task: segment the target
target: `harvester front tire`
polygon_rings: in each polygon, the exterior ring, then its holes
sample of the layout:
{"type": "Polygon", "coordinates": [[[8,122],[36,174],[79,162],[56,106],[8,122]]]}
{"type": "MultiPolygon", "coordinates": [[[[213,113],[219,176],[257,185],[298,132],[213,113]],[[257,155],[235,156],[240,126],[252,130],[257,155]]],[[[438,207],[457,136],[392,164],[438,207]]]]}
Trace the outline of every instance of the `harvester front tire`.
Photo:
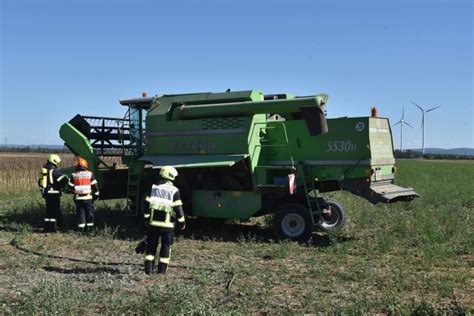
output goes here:
{"type": "Polygon", "coordinates": [[[295,203],[286,203],[281,206],[275,214],[273,218],[273,229],[276,235],[280,239],[288,239],[296,241],[300,241],[308,239],[313,230],[313,227],[309,212],[307,208],[301,204],[295,203]]]}
{"type": "Polygon", "coordinates": [[[344,210],[340,204],[340,203],[334,200],[326,199],[328,200],[324,200],[323,205],[320,205],[323,213],[321,219],[320,227],[325,230],[335,230],[340,228],[344,225],[345,221],[345,214],[344,210]]]}

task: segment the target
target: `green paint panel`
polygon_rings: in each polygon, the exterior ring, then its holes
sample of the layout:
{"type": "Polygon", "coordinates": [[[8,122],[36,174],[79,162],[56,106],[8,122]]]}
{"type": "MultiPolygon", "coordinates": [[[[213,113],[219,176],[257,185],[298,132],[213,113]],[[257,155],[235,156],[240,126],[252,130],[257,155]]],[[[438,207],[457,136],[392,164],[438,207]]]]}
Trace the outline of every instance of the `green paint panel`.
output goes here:
{"type": "Polygon", "coordinates": [[[245,116],[264,113],[270,113],[274,112],[281,113],[293,113],[299,110],[300,107],[319,106],[327,100],[327,96],[318,96],[290,99],[251,101],[236,103],[231,103],[196,105],[183,105],[173,112],[173,119],[205,118],[239,116],[245,116]]]}
{"type": "Polygon", "coordinates": [[[188,168],[211,167],[219,167],[224,166],[228,167],[232,166],[236,163],[246,158],[248,155],[151,155],[145,156],[138,160],[143,161],[153,164],[154,168],[158,168],[164,166],[173,166],[177,168],[188,168]]]}
{"type": "Polygon", "coordinates": [[[300,161],[315,162],[322,165],[324,161],[331,161],[330,164],[335,164],[337,160],[343,164],[353,160],[370,159],[370,150],[366,147],[369,143],[368,134],[367,117],[363,118],[346,118],[328,119],[328,133],[316,136],[311,136],[308,131],[304,121],[300,120],[272,122],[268,122],[268,127],[266,131],[266,135],[262,142],[266,144],[264,149],[262,149],[262,164],[280,164],[291,159],[300,161]]]}
{"type": "Polygon", "coordinates": [[[192,203],[193,207],[192,214],[199,217],[234,219],[245,219],[250,217],[261,209],[261,195],[257,193],[245,191],[192,191],[192,203]]]}
{"type": "MultiPolygon", "coordinates": [[[[312,177],[321,181],[328,180],[356,179],[370,176],[370,167],[375,166],[381,167],[384,175],[390,175],[394,162],[390,129],[388,120],[384,118],[371,118],[367,117],[351,118],[345,118],[328,119],[328,133],[316,136],[310,136],[304,121],[300,120],[267,122],[264,132],[264,137],[260,139],[261,149],[258,166],[291,166],[300,163],[306,166],[312,177]]],[[[261,185],[267,184],[272,185],[275,177],[281,177],[285,172],[262,168],[257,173],[257,183],[261,185]]]]}
{"type": "Polygon", "coordinates": [[[173,95],[157,95],[152,103],[148,116],[151,117],[151,116],[167,114],[171,112],[174,105],[178,106],[184,104],[195,104],[193,105],[203,104],[220,103],[224,102],[233,103],[251,101],[259,101],[263,100],[263,94],[261,91],[253,90],[245,90],[247,91],[242,91],[218,93],[210,93],[212,92],[204,93],[183,94],[173,95]]]}

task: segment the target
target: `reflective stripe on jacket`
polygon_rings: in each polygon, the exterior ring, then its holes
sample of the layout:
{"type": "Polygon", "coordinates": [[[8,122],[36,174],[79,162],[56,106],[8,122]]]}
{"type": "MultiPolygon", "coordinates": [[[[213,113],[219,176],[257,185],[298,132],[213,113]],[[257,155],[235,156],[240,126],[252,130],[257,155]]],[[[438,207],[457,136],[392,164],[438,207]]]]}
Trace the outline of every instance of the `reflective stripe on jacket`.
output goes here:
{"type": "Polygon", "coordinates": [[[72,180],[69,184],[74,191],[75,196],[74,199],[77,200],[90,200],[93,198],[92,194],[94,190],[96,195],[98,195],[97,182],[94,177],[92,172],[88,170],[78,170],[72,174],[72,180]]]}
{"type": "Polygon", "coordinates": [[[74,193],[80,195],[91,194],[92,192],[91,184],[92,182],[92,172],[85,170],[86,171],[81,171],[75,172],[72,174],[74,187],[74,193]]]}
{"type": "MultiPolygon", "coordinates": [[[[164,228],[174,228],[175,224],[172,218],[172,213],[174,210],[173,208],[179,205],[182,205],[181,200],[174,201],[176,195],[179,191],[170,181],[157,185],[153,185],[151,191],[151,196],[146,198],[146,200],[150,205],[150,214],[145,214],[145,218],[149,218],[149,222],[151,226],[164,228]]],[[[184,216],[180,216],[179,222],[184,221],[184,216]]]]}
{"type": "Polygon", "coordinates": [[[41,168],[38,183],[39,186],[42,191],[47,194],[61,194],[60,189],[61,190],[67,180],[67,176],[62,174],[60,169],[48,163],[41,168]]]}

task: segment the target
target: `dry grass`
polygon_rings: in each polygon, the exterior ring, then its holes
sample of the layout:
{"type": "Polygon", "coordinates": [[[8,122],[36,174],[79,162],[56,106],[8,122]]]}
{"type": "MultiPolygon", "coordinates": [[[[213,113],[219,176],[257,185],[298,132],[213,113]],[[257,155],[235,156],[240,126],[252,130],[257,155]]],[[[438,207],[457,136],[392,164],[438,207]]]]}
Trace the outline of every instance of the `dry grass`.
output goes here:
{"type": "MultiPolygon", "coordinates": [[[[38,187],[37,183],[41,167],[46,163],[49,154],[37,153],[0,153],[0,196],[20,192],[30,192],[36,190],[38,187]]],[[[60,154],[63,165],[72,165],[74,162],[72,154],[60,154]]]]}
{"type": "MultiPolygon", "coordinates": [[[[38,187],[37,183],[40,170],[47,160],[50,154],[44,153],[14,153],[0,152],[0,196],[22,192],[28,192],[28,193],[36,191],[38,187]]],[[[73,166],[75,163],[74,155],[61,153],[62,154],[57,154],[62,158],[61,167],[73,166]]],[[[117,157],[108,157],[103,160],[110,165],[114,163],[120,164],[120,159],[117,157]]]]}

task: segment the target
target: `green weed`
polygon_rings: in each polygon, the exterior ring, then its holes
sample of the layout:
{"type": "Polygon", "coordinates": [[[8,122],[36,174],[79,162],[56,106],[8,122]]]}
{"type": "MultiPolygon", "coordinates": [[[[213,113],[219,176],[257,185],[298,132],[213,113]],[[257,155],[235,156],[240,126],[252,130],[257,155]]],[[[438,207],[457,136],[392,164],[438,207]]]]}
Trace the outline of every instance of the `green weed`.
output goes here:
{"type": "Polygon", "coordinates": [[[63,314],[80,313],[86,313],[94,303],[95,299],[93,293],[77,286],[70,281],[61,282],[59,279],[53,278],[46,279],[43,279],[37,284],[33,286],[31,292],[27,294],[25,308],[28,313],[37,313],[41,311],[42,313],[51,314],[59,313],[63,314]]]}
{"type": "Polygon", "coordinates": [[[173,315],[192,314],[197,314],[208,313],[212,311],[211,306],[202,299],[203,295],[201,288],[190,285],[180,284],[173,284],[168,286],[152,286],[148,291],[145,309],[148,314],[169,314],[173,315]]]}

